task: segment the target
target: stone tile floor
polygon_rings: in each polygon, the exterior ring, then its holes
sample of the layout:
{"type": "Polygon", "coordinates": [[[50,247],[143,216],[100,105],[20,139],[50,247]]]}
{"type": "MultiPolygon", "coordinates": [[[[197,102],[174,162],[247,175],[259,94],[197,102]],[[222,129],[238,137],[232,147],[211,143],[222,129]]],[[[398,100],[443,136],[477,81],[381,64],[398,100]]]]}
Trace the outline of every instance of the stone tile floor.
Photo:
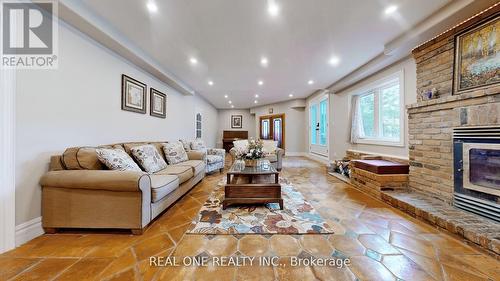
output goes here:
{"type": "Polygon", "coordinates": [[[282,176],[288,178],[329,222],[335,230],[334,235],[190,235],[184,234],[197,214],[200,207],[222,175],[217,173],[207,177],[171,208],[150,225],[143,235],[135,236],[124,233],[73,232],[41,236],[14,250],[0,255],[0,280],[357,280],[500,280],[500,262],[479,249],[413,218],[386,204],[371,197],[328,175],[321,164],[299,157],[285,158],[282,176]],[[339,269],[330,267],[310,266],[294,267],[286,266],[200,267],[150,267],[148,258],[152,256],[175,256],[181,258],[185,256],[279,256],[282,264],[289,265],[291,256],[308,257],[348,257],[352,263],[348,268],[339,269]]]}

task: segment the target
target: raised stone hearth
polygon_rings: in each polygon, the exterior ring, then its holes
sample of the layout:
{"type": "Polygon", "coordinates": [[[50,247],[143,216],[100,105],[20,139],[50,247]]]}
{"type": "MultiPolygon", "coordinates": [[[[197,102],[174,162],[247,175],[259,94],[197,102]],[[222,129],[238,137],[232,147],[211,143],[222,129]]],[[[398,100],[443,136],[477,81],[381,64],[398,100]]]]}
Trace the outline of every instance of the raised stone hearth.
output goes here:
{"type": "Polygon", "coordinates": [[[458,209],[440,200],[432,198],[423,194],[415,192],[387,191],[381,193],[381,199],[395,207],[431,224],[455,234],[488,250],[497,255],[500,254],[500,225],[492,221],[458,209]]]}

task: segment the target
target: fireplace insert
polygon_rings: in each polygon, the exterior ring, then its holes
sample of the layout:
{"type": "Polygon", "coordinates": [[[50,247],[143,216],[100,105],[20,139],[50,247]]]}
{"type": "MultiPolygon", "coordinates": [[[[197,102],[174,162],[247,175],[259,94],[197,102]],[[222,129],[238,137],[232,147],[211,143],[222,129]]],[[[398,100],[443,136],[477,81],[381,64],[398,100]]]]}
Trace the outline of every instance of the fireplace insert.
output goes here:
{"type": "Polygon", "coordinates": [[[454,129],[453,145],[454,149],[454,205],[459,208],[479,215],[500,222],[500,127],[463,127],[454,129]]]}

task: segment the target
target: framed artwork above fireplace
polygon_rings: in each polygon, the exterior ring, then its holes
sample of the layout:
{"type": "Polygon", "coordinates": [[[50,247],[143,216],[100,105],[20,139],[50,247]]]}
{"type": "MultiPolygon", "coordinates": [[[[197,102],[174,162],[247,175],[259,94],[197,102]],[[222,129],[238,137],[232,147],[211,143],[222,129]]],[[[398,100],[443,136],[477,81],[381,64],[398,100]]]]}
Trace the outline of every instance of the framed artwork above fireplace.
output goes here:
{"type": "Polygon", "coordinates": [[[500,15],[494,17],[475,25],[459,34],[455,38],[454,84],[453,90],[454,94],[459,94],[464,91],[479,88],[481,88],[500,83],[500,15]]]}

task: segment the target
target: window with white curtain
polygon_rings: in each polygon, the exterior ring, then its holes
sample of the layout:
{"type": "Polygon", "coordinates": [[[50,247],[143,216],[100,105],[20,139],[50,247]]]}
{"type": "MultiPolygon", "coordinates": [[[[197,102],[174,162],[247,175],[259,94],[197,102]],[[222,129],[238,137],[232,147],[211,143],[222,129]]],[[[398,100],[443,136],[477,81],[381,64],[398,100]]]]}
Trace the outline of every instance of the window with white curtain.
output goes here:
{"type": "Polygon", "coordinates": [[[403,113],[404,115],[403,74],[401,73],[394,74],[376,82],[353,96],[351,143],[366,143],[388,145],[403,145],[403,113]]]}

